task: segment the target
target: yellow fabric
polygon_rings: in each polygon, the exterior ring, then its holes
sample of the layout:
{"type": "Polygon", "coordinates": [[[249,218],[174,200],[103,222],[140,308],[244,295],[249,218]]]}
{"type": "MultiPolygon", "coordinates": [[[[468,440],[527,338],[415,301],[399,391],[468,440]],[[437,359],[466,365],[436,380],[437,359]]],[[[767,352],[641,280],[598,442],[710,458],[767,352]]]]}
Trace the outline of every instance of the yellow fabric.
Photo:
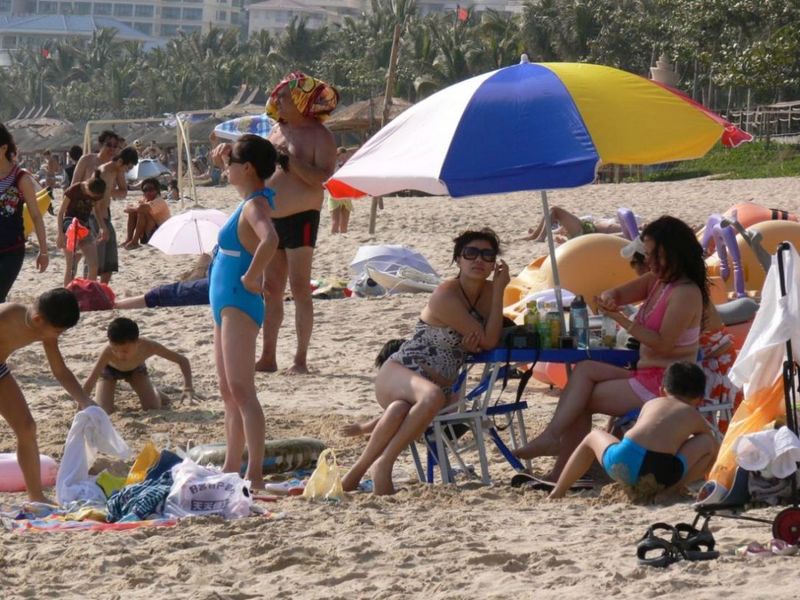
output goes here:
{"type": "Polygon", "coordinates": [[[116,491],[124,487],[127,481],[126,477],[116,476],[105,470],[97,475],[96,482],[98,486],[100,486],[107,498],[111,496],[116,491]]]}
{"type": "Polygon", "coordinates": [[[734,442],[743,435],[763,430],[770,424],[777,419],[785,418],[784,390],[782,377],[779,376],[771,386],[760,389],[744,399],[736,411],[728,427],[715,463],[708,476],[708,480],[717,482],[729,490],[733,483],[737,466],[733,449],[734,442]]]}
{"type": "MultiPolygon", "coordinates": [[[[36,193],[36,199],[40,214],[44,214],[52,202],[52,198],[45,188],[36,193]]],[[[34,225],[28,210],[27,203],[23,207],[23,211],[24,233],[25,237],[29,236],[34,230],[34,225]]]]}
{"type": "Polygon", "coordinates": [[[277,121],[281,119],[277,104],[277,95],[285,87],[289,87],[293,102],[303,116],[315,118],[321,122],[327,119],[332,111],[336,108],[339,100],[339,92],[332,86],[323,81],[297,71],[286,76],[272,91],[266,105],[265,111],[270,118],[277,121]]]}
{"type": "Polygon", "coordinates": [[[149,469],[158,461],[160,454],[152,441],[148,441],[139,454],[129,472],[125,485],[129,485],[139,483],[144,480],[149,469]]]}
{"type": "Polygon", "coordinates": [[[86,507],[74,512],[69,513],[63,516],[65,521],[81,521],[90,520],[100,522],[107,522],[107,514],[105,510],[91,507],[86,507]]]}
{"type": "Polygon", "coordinates": [[[669,161],[702,157],[720,139],[722,127],[687,101],[642,77],[600,65],[569,63],[541,63],[557,75],[570,93],[580,113],[603,162],[607,164],[652,164],[669,161]],[[659,119],[651,118],[656,107],[659,119]],[[642,140],[652,140],[651,146],[642,140]],[[672,140],[671,144],[664,144],[664,140],[672,140]]]}

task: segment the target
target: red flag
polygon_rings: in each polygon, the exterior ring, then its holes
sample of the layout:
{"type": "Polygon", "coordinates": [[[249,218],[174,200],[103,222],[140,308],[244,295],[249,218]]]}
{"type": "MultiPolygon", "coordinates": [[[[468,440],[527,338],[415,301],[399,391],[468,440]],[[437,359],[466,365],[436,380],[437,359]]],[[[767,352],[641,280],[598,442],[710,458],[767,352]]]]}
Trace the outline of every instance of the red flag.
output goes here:
{"type": "Polygon", "coordinates": [[[464,22],[468,20],[468,13],[467,9],[457,7],[457,16],[458,20],[464,22]]]}
{"type": "Polygon", "coordinates": [[[41,49],[41,54],[43,58],[48,59],[50,58],[50,52],[48,49],[44,48],[41,49]]]}

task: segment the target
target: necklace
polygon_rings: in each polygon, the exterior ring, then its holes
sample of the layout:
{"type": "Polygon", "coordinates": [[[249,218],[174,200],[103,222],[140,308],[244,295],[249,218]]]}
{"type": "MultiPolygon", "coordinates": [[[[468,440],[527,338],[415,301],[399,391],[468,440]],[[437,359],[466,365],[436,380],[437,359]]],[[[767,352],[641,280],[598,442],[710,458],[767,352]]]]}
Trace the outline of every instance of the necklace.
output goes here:
{"type": "Polygon", "coordinates": [[[470,312],[476,310],[476,305],[480,298],[482,292],[483,286],[481,288],[478,292],[477,296],[474,302],[470,300],[461,282],[460,277],[457,277],[457,281],[462,294],[466,301],[468,305],[470,312]]]}

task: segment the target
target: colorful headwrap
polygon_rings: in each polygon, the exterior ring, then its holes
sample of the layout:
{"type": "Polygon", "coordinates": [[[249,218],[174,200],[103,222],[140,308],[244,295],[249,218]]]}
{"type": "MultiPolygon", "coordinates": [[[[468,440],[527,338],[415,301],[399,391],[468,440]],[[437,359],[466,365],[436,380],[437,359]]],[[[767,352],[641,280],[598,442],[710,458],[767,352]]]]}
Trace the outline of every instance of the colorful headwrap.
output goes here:
{"type": "Polygon", "coordinates": [[[288,86],[291,92],[291,97],[299,112],[305,116],[314,118],[322,122],[327,119],[330,114],[337,106],[339,99],[339,93],[334,87],[320,80],[296,70],[286,76],[272,91],[266,105],[266,112],[269,117],[275,120],[279,120],[279,115],[277,103],[277,95],[284,87],[288,86]]]}

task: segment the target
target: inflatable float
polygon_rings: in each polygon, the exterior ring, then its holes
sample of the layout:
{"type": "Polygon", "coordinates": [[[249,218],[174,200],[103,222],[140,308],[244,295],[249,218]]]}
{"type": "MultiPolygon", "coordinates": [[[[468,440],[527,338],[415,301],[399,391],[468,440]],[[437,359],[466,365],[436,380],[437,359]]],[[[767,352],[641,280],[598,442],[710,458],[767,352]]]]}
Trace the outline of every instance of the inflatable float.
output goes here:
{"type": "MultiPolygon", "coordinates": [[[[42,189],[36,192],[36,199],[40,214],[44,215],[52,202],[52,198],[46,189],[42,189]]],[[[33,232],[34,228],[33,222],[28,210],[27,203],[23,208],[24,235],[27,237],[33,232]]]]}
{"type": "MultiPolygon", "coordinates": [[[[327,447],[322,441],[311,438],[293,438],[282,440],[272,440],[265,442],[264,460],[262,469],[264,474],[272,474],[283,473],[315,467],[319,456],[327,447]]],[[[200,465],[209,465],[222,466],[225,460],[226,444],[222,443],[199,445],[187,451],[187,456],[200,465]]],[[[246,448],[242,457],[244,469],[246,468],[247,458],[246,448]]]]}
{"type": "MultiPolygon", "coordinates": [[[[620,251],[628,242],[621,237],[605,234],[587,234],[569,240],[557,248],[555,253],[562,288],[583,296],[589,304],[593,304],[592,299],[602,291],[625,283],[633,279],[635,275],[627,260],[620,255],[620,251]]],[[[504,315],[515,320],[525,312],[525,300],[530,294],[553,288],[554,284],[550,256],[543,256],[535,259],[516,276],[512,278],[504,293],[504,315]]]]}
{"type": "MultiPolygon", "coordinates": [[[[22,472],[19,466],[16,453],[0,453],[0,492],[21,492],[27,490],[24,480],[22,472]]],[[[41,482],[43,487],[50,487],[55,485],[56,478],[58,470],[58,466],[55,460],[48,456],[40,454],[40,472],[41,482]]]]}

